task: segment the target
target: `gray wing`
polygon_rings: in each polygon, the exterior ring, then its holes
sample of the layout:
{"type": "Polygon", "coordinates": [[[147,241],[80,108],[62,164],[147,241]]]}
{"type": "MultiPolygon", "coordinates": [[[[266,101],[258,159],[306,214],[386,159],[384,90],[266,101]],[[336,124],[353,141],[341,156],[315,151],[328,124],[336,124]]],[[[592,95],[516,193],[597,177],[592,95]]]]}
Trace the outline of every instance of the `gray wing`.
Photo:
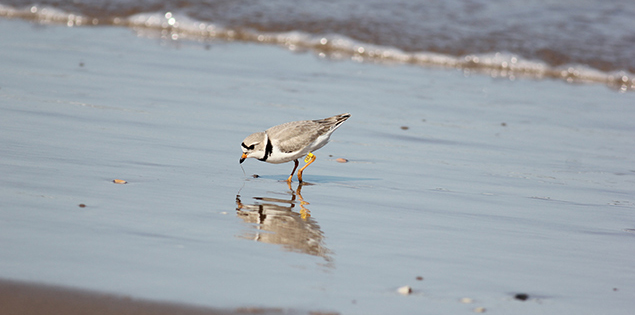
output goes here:
{"type": "Polygon", "coordinates": [[[331,133],[352,115],[347,113],[323,119],[315,120],[310,120],[290,122],[269,128],[266,132],[273,143],[275,143],[281,152],[289,153],[301,150],[316,140],[320,136],[331,133]]]}
{"type": "Polygon", "coordinates": [[[307,121],[301,121],[291,122],[269,128],[266,132],[269,136],[272,142],[276,144],[280,151],[287,153],[301,150],[316,140],[321,135],[329,131],[331,124],[319,123],[321,122],[309,120],[307,121]]]}

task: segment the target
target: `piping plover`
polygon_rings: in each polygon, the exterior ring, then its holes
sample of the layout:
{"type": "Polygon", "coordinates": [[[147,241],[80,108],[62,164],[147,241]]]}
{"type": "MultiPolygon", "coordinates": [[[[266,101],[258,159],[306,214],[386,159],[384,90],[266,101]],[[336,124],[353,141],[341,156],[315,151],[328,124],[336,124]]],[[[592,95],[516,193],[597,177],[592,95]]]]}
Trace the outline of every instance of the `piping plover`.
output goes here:
{"type": "Polygon", "coordinates": [[[261,161],[277,164],[294,161],[295,165],[287,182],[291,182],[293,175],[299,164],[298,159],[306,155],[305,161],[306,165],[299,170],[297,175],[299,182],[302,182],[302,173],[306,167],[312,163],[316,158],[312,152],[318,150],[328,143],[331,134],[345,121],[352,115],[346,113],[323,119],[299,121],[290,122],[272,127],[262,132],[258,132],[250,135],[240,144],[243,152],[239,163],[243,163],[246,158],[255,158],[261,161]]]}

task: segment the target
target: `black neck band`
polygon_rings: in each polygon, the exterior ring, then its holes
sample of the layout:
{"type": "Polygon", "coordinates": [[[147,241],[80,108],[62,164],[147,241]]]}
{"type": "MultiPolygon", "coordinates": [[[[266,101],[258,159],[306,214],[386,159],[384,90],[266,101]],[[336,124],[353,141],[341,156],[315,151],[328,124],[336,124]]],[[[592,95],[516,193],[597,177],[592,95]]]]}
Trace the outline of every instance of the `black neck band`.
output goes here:
{"type": "Polygon", "coordinates": [[[265,153],[262,159],[258,159],[261,161],[266,161],[271,154],[273,149],[273,146],[270,139],[269,138],[267,134],[267,142],[265,150],[265,153]]]}

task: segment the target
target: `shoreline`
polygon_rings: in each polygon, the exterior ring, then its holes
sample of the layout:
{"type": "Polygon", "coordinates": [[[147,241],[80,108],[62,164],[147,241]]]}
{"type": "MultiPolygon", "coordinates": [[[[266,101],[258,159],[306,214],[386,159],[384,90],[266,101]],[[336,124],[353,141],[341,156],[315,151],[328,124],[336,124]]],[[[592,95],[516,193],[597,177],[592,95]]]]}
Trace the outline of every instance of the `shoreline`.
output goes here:
{"type": "Polygon", "coordinates": [[[175,15],[170,12],[164,14],[154,13],[142,13],[126,18],[116,18],[109,20],[100,20],[45,7],[41,8],[34,6],[29,9],[21,9],[0,5],[0,16],[9,19],[16,19],[48,25],[65,25],[69,27],[111,26],[125,27],[144,37],[159,37],[163,39],[179,41],[208,41],[219,40],[229,42],[240,42],[280,46],[292,52],[309,52],[322,58],[337,60],[350,60],[362,63],[374,63],[384,65],[401,64],[425,68],[440,68],[448,70],[456,69],[462,71],[467,75],[473,74],[511,80],[523,79],[564,81],[570,84],[601,84],[617,92],[631,92],[635,90],[635,75],[624,70],[618,70],[606,72],[583,65],[570,64],[554,67],[542,61],[526,59],[515,54],[498,52],[470,54],[459,56],[424,51],[418,52],[409,52],[394,48],[365,43],[339,35],[315,35],[296,31],[279,33],[262,32],[246,28],[234,29],[225,27],[212,23],[197,21],[187,17],[175,15]]]}

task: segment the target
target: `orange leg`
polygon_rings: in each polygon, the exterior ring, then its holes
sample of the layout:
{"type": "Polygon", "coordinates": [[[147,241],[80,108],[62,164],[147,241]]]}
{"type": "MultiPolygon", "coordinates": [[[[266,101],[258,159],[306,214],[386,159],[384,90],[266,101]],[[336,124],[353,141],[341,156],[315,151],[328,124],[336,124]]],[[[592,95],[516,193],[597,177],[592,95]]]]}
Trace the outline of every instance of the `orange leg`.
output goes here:
{"type": "Polygon", "coordinates": [[[305,168],[307,168],[309,165],[315,161],[316,157],[314,154],[311,153],[310,152],[305,160],[305,161],[307,164],[301,168],[298,172],[298,179],[301,184],[302,182],[302,174],[305,168]]]}
{"type": "Polygon", "coordinates": [[[289,183],[291,183],[293,175],[295,172],[299,164],[298,160],[297,159],[295,160],[294,161],[295,164],[290,176],[288,178],[286,181],[289,183]]]}

